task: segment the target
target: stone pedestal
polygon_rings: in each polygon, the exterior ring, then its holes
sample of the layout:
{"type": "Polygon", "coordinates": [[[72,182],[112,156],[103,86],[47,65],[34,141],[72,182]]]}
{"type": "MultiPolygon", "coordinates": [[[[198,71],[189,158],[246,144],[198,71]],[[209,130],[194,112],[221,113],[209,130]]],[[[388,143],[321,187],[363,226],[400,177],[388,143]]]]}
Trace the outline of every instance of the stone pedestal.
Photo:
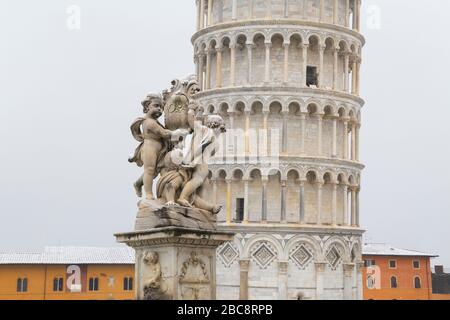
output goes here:
{"type": "Polygon", "coordinates": [[[117,241],[126,244],[136,250],[135,279],[137,300],[216,300],[216,249],[224,243],[233,239],[234,233],[221,232],[214,230],[206,230],[178,227],[163,227],[116,235],[117,241]]]}

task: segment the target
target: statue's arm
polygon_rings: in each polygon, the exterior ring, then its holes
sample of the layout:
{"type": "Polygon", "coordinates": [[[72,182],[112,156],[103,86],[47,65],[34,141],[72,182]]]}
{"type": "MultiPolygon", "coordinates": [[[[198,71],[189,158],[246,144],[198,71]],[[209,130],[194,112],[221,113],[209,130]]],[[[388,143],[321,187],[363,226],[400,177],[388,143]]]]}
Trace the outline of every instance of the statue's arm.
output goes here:
{"type": "Polygon", "coordinates": [[[146,121],[145,125],[146,129],[150,131],[156,135],[166,140],[167,140],[171,139],[172,135],[172,131],[166,129],[159,124],[156,120],[151,120],[153,121],[146,121]]]}

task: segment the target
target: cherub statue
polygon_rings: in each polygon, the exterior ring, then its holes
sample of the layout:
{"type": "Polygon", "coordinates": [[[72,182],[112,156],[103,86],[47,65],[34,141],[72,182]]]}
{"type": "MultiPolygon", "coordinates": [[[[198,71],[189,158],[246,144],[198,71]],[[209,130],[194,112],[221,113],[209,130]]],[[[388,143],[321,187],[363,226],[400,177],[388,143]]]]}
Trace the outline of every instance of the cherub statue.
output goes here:
{"type": "MultiPolygon", "coordinates": [[[[219,136],[226,131],[223,119],[217,115],[209,115],[206,119],[206,125],[202,125],[200,121],[196,121],[195,124],[194,136],[192,140],[192,145],[184,161],[183,167],[192,170],[192,177],[184,186],[177,202],[181,205],[187,207],[192,207],[190,200],[191,198],[204,183],[207,178],[209,173],[208,166],[208,162],[211,157],[215,155],[219,146],[218,141],[219,136]]],[[[222,209],[220,206],[214,206],[211,211],[216,214],[222,209]]],[[[208,204],[202,203],[202,199],[197,199],[198,204],[203,207],[208,204]]]]}
{"type": "Polygon", "coordinates": [[[158,120],[162,115],[163,100],[161,95],[155,94],[149,94],[142,103],[144,113],[145,117],[137,119],[131,126],[131,130],[134,137],[140,144],[136,150],[134,155],[128,162],[134,162],[140,167],[144,166],[144,174],[134,184],[135,189],[138,196],[142,198],[142,187],[144,187],[146,200],[154,200],[153,189],[153,182],[155,178],[159,173],[159,169],[158,165],[164,158],[170,146],[170,142],[177,142],[183,139],[189,132],[184,129],[179,129],[172,131],[165,128],[158,120]]]}

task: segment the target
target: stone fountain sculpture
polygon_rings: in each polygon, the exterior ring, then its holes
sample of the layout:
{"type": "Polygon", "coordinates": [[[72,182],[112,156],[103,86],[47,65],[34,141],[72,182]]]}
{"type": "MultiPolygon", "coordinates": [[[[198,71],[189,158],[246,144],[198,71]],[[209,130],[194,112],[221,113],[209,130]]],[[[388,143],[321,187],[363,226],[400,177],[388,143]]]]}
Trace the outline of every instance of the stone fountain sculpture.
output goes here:
{"type": "Polygon", "coordinates": [[[170,89],[158,94],[149,94],[142,102],[144,116],[135,120],[131,126],[132,135],[140,143],[129,161],[144,169],[143,175],[135,182],[134,186],[137,196],[143,198],[138,204],[138,211],[134,232],[116,234],[117,241],[133,247],[136,252],[136,298],[142,300],[178,299],[189,300],[202,300],[215,299],[215,288],[216,250],[218,246],[232,239],[233,234],[217,231],[216,216],[223,208],[200,197],[204,188],[208,188],[208,161],[217,151],[219,146],[218,141],[220,135],[226,131],[223,119],[217,115],[203,116],[204,109],[194,97],[200,90],[197,82],[193,77],[184,81],[174,80],[170,89]],[[164,125],[158,120],[164,115],[164,125]]]}

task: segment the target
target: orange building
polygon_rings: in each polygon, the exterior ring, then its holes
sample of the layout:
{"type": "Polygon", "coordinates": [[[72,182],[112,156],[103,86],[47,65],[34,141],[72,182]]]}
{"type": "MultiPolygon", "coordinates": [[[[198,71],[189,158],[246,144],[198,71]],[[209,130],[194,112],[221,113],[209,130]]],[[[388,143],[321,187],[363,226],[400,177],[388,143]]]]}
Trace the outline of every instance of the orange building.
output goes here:
{"type": "Polygon", "coordinates": [[[38,253],[13,252],[9,253],[0,253],[0,300],[129,300],[134,299],[134,250],[126,248],[46,248],[44,252],[38,253]]]}
{"type": "Polygon", "coordinates": [[[430,259],[438,256],[430,254],[414,251],[395,248],[385,244],[365,244],[363,252],[363,257],[365,264],[363,275],[366,279],[363,279],[364,297],[365,300],[432,300],[433,298],[431,273],[432,274],[430,259]]]}

